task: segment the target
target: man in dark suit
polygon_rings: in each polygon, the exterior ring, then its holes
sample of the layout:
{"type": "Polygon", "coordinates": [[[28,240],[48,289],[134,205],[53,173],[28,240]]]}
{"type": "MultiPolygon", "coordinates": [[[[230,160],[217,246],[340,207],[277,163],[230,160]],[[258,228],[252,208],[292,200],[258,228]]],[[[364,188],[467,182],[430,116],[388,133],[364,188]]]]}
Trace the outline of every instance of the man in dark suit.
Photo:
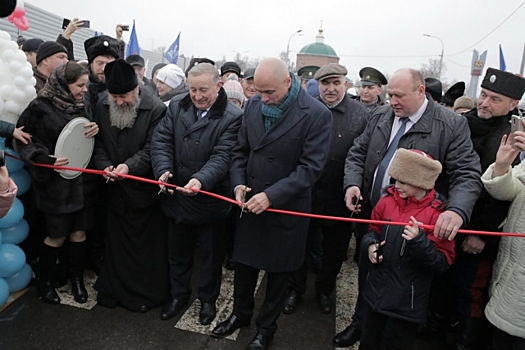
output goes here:
{"type": "Polygon", "coordinates": [[[311,208],[311,189],[321,174],[329,152],[332,117],[328,109],[319,102],[308,96],[294,76],[288,72],[286,66],[279,59],[266,59],[261,62],[255,72],[254,83],[259,95],[252,97],[247,104],[237,143],[233,151],[230,169],[231,181],[237,201],[243,204],[244,215],[238,220],[232,261],[236,264],[234,287],[234,309],[232,315],[213,330],[213,336],[225,337],[239,328],[250,324],[254,306],[254,292],[259,272],[264,269],[268,274],[268,279],[265,299],[256,322],[258,332],[246,349],[267,349],[277,329],[276,321],[280,314],[285,300],[289,273],[300,268],[304,259],[309,219],[305,218],[266,212],[270,205],[280,209],[309,212],[311,208]]]}

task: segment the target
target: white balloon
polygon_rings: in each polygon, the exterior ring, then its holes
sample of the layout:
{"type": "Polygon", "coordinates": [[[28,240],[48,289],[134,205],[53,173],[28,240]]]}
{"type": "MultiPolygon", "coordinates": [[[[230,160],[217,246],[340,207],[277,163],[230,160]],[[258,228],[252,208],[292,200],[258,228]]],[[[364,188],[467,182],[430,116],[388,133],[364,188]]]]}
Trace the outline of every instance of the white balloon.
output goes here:
{"type": "Polygon", "coordinates": [[[18,45],[17,43],[13,41],[9,41],[5,46],[5,49],[8,50],[13,50],[11,51],[16,52],[18,49],[18,45]]]}
{"type": "Polygon", "coordinates": [[[27,85],[34,87],[36,84],[36,78],[35,80],[34,76],[33,76],[28,80],[27,85]]]}
{"type": "Polygon", "coordinates": [[[8,33],[4,31],[0,31],[0,39],[2,39],[6,41],[11,41],[11,37],[8,33]]]}
{"type": "Polygon", "coordinates": [[[16,114],[18,113],[20,109],[20,105],[16,102],[12,100],[8,100],[5,104],[5,111],[9,113],[16,114]]]}
{"type": "Polygon", "coordinates": [[[8,101],[12,99],[14,88],[12,85],[2,85],[4,86],[0,87],[0,99],[1,97],[4,101],[8,101]]]}
{"type": "Polygon", "coordinates": [[[33,71],[29,65],[29,67],[24,65],[20,70],[19,73],[20,76],[26,79],[33,77],[33,71]]]}
{"type": "Polygon", "coordinates": [[[0,38],[0,52],[3,52],[5,48],[6,43],[7,45],[8,40],[7,40],[0,38]]]}
{"type": "Polygon", "coordinates": [[[1,116],[4,111],[4,108],[5,104],[3,99],[0,98],[0,114],[1,116]]]}
{"type": "Polygon", "coordinates": [[[18,49],[15,53],[15,58],[14,56],[13,60],[18,61],[22,66],[26,61],[27,63],[27,57],[23,51],[19,50],[18,49]]]}
{"type": "Polygon", "coordinates": [[[0,86],[10,83],[11,83],[13,75],[12,74],[7,64],[0,60],[0,86]]]}
{"type": "Polygon", "coordinates": [[[34,87],[32,86],[25,86],[23,90],[25,96],[25,100],[28,101],[30,101],[36,97],[36,91],[34,87]]]}
{"type": "Polygon", "coordinates": [[[15,76],[13,82],[15,86],[22,89],[23,88],[27,85],[29,85],[28,82],[28,80],[20,76],[15,76]]]}
{"type": "Polygon", "coordinates": [[[20,104],[22,104],[23,103],[25,99],[25,95],[24,91],[19,89],[15,89],[13,92],[13,95],[12,100],[20,104]]]}
{"type": "Polygon", "coordinates": [[[22,68],[22,64],[18,61],[14,59],[9,63],[9,68],[12,73],[17,74],[18,74],[21,68],[22,68]]]}
{"type": "Polygon", "coordinates": [[[7,63],[10,63],[14,57],[15,55],[15,54],[14,50],[6,49],[2,54],[2,60],[7,63]]]}

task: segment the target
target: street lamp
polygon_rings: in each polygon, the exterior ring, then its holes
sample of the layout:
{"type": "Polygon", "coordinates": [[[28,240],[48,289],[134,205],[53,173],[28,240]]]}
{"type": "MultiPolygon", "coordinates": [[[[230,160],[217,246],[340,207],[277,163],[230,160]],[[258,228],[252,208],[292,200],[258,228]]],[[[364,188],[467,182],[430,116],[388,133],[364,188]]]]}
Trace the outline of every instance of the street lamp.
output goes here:
{"type": "Polygon", "coordinates": [[[424,36],[437,39],[439,40],[442,46],[442,50],[441,51],[439,68],[438,79],[441,80],[441,76],[442,68],[444,53],[444,44],[442,40],[438,37],[427,34],[423,34],[424,36]]]}
{"type": "Polygon", "coordinates": [[[296,35],[303,35],[299,33],[303,32],[301,31],[303,30],[298,30],[292,34],[289,38],[287,45],[286,56],[287,66],[289,70],[290,68],[289,49],[290,40],[296,35]]]}

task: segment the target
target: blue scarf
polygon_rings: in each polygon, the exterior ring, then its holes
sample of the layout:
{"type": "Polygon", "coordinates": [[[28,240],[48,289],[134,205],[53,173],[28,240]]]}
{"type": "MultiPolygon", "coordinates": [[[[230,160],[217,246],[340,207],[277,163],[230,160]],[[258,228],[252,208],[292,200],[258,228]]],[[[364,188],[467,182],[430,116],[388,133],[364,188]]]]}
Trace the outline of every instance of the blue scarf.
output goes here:
{"type": "Polygon", "coordinates": [[[277,106],[269,106],[263,103],[262,106],[262,112],[264,119],[265,131],[267,131],[276,123],[277,123],[284,113],[297,98],[301,88],[299,83],[296,77],[290,72],[291,81],[291,85],[289,90],[285,97],[279,102],[277,106]]]}

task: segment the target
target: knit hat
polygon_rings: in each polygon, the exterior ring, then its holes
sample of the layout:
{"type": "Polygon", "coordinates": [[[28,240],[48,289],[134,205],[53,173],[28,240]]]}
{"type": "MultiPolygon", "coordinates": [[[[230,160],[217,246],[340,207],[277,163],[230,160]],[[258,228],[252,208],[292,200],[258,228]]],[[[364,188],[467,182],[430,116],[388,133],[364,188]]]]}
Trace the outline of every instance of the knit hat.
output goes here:
{"type": "Polygon", "coordinates": [[[453,110],[455,111],[460,108],[468,108],[469,110],[473,108],[474,108],[475,104],[473,100],[470,97],[466,96],[461,96],[463,97],[459,97],[454,103],[453,110]]]}
{"type": "Polygon", "coordinates": [[[241,77],[241,69],[239,65],[235,62],[233,62],[229,61],[231,62],[226,62],[221,66],[220,73],[221,78],[225,73],[229,72],[233,72],[234,73],[239,77],[241,77]]]}
{"type": "Polygon", "coordinates": [[[223,87],[226,93],[228,98],[232,98],[238,100],[242,106],[245,100],[244,91],[236,75],[233,74],[229,76],[227,81],[223,84],[223,87]]]}
{"type": "Polygon", "coordinates": [[[48,41],[40,44],[38,47],[36,59],[37,66],[40,62],[46,58],[58,53],[62,52],[67,54],[68,53],[65,47],[62,45],[54,41],[48,41]]]}
{"type": "Polygon", "coordinates": [[[160,69],[157,74],[156,79],[167,85],[173,89],[177,88],[183,81],[185,76],[181,68],[174,64],[168,64],[160,69]]]}
{"type": "Polygon", "coordinates": [[[425,81],[425,91],[429,93],[434,101],[436,101],[440,104],[442,97],[443,93],[442,92],[442,84],[440,80],[433,78],[426,78],[425,81]]]}
{"type": "Polygon", "coordinates": [[[27,52],[37,52],[39,47],[44,41],[41,39],[34,38],[32,39],[27,40],[23,43],[22,50],[22,51],[27,52]]]}
{"type": "Polygon", "coordinates": [[[516,100],[520,100],[525,92],[525,80],[524,78],[508,72],[503,71],[493,68],[488,68],[488,69],[484,78],[481,85],[482,88],[495,92],[516,100]]]}
{"type": "Polygon", "coordinates": [[[106,35],[100,35],[86,40],[84,43],[84,47],[90,64],[97,56],[111,56],[117,59],[121,56],[119,55],[120,49],[119,43],[117,40],[106,35]]]}
{"type": "Polygon", "coordinates": [[[133,67],[123,59],[119,59],[109,63],[105,66],[104,73],[106,80],[107,89],[110,94],[114,94],[118,95],[125,94],[135,89],[138,85],[138,79],[136,75],[133,67]]]}
{"type": "Polygon", "coordinates": [[[306,93],[312,97],[316,98],[320,96],[318,83],[316,79],[309,79],[306,85],[306,93]]]}
{"type": "Polygon", "coordinates": [[[388,175],[395,179],[412,186],[427,190],[431,190],[434,186],[436,181],[442,170],[442,166],[440,162],[434,159],[429,155],[421,151],[413,149],[407,150],[409,149],[398,148],[395,154],[388,170],[388,175]]]}

